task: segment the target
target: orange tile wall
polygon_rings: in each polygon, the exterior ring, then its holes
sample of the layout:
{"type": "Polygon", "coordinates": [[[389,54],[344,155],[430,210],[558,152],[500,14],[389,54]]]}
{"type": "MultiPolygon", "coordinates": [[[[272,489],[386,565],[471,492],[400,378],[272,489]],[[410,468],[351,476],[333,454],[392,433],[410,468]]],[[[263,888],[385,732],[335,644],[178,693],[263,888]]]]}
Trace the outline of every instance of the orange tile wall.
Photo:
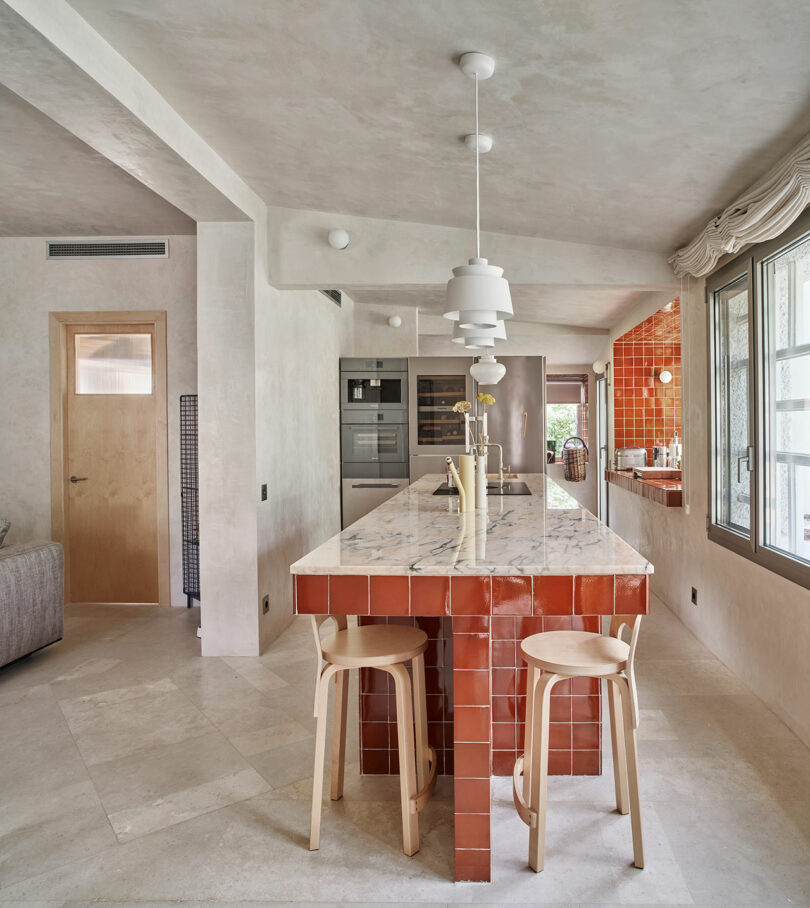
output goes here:
{"type": "Polygon", "coordinates": [[[658,440],[668,446],[676,430],[681,438],[681,344],[679,300],[676,299],[618,339],[613,346],[612,378],[614,398],[614,417],[615,447],[639,446],[647,449],[648,465],[652,465],[653,448],[658,440]],[[668,384],[662,383],[657,376],[665,369],[672,373],[674,379],[668,384]]]}

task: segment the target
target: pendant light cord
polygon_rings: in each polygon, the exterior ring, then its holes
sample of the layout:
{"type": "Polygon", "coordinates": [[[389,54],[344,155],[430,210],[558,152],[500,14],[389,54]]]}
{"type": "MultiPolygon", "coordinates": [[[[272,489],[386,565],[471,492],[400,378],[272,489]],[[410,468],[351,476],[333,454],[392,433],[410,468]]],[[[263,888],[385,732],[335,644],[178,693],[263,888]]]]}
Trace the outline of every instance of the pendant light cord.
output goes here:
{"type": "Polygon", "coordinates": [[[477,71],[475,74],[475,159],[476,181],[476,257],[480,259],[480,188],[479,165],[479,106],[478,89],[479,79],[477,71]]]}

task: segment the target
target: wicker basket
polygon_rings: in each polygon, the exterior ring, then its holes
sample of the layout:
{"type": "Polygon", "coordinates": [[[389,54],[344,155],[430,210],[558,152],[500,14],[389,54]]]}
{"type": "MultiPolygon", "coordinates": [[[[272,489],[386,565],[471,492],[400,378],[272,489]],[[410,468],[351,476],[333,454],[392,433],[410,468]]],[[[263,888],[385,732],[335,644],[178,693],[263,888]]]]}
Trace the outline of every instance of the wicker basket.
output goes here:
{"type": "Polygon", "coordinates": [[[586,464],[588,455],[588,451],[587,447],[582,439],[578,437],[570,437],[564,442],[562,452],[564,477],[566,481],[573,482],[580,482],[586,480],[586,464]],[[568,445],[573,442],[578,442],[580,446],[568,445]]]}

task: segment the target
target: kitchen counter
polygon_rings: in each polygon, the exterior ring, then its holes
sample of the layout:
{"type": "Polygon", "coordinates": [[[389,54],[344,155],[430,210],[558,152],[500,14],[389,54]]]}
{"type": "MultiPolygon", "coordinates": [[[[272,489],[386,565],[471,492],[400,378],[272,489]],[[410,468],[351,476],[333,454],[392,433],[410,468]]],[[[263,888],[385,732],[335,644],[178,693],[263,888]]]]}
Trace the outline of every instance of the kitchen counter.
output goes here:
{"type": "Polygon", "coordinates": [[[682,507],[682,481],[670,479],[639,479],[634,477],[632,471],[625,471],[605,470],[605,477],[608,482],[662,505],[666,507],[682,507]]]}
{"type": "Polygon", "coordinates": [[[527,483],[532,495],[510,497],[488,496],[488,509],[459,517],[458,497],[432,495],[445,478],[441,474],[428,474],[292,565],[292,574],[439,575],[544,575],[631,574],[652,573],[652,565],[544,474],[519,474],[519,479],[527,483]]]}
{"type": "MultiPolygon", "coordinates": [[[[433,495],[444,476],[425,476],[292,565],[296,613],[354,615],[361,624],[408,623],[423,628],[429,639],[425,655],[429,741],[436,752],[438,773],[454,775],[455,880],[489,881],[491,877],[491,775],[510,775],[523,746],[527,672],[520,657],[519,641],[532,634],[563,629],[600,633],[603,616],[647,614],[649,606],[649,580],[654,567],[554,482],[541,474],[519,474],[533,494],[526,496],[489,496],[487,510],[460,515],[458,497],[433,495]]],[[[557,684],[552,692],[552,730],[548,765],[550,774],[597,775],[601,773],[601,696],[599,679],[577,678],[557,684]]],[[[363,774],[396,773],[398,765],[395,708],[386,673],[363,670],[360,674],[360,761],[363,774]]]]}

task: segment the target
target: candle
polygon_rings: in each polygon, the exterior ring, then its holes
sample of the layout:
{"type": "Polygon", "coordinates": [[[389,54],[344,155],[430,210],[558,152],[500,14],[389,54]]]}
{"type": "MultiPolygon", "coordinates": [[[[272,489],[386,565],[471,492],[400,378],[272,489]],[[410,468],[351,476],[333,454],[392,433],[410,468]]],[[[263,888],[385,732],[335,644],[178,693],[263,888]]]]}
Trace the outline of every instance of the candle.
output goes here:
{"type": "Polygon", "coordinates": [[[483,438],[486,439],[488,435],[487,422],[487,412],[485,411],[483,415],[483,425],[482,430],[483,438]]]}
{"type": "Polygon", "coordinates": [[[465,411],[464,415],[465,427],[465,450],[469,455],[470,447],[470,440],[469,417],[469,413],[465,411]]]}

